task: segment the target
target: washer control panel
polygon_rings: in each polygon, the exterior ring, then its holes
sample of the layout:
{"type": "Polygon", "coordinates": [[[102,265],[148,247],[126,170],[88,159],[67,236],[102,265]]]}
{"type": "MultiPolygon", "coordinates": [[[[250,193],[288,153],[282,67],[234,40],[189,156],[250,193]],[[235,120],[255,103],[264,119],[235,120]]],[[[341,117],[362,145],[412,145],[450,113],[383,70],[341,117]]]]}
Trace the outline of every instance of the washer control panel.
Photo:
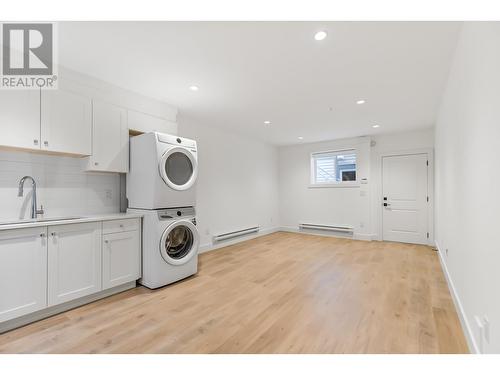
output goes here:
{"type": "MultiPolygon", "coordinates": [[[[195,208],[193,207],[177,207],[179,208],[175,208],[163,209],[157,210],[157,212],[159,220],[169,220],[179,218],[187,217],[191,217],[195,216],[195,208]]],[[[195,221],[194,224],[196,224],[195,221]]]]}

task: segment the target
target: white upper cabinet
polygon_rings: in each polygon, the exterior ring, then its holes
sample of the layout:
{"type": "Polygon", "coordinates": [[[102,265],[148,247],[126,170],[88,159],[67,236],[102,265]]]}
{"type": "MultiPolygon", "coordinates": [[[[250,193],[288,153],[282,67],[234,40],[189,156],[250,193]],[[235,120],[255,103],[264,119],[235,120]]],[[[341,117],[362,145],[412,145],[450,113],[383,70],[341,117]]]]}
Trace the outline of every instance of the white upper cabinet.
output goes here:
{"type": "Polygon", "coordinates": [[[80,157],[88,157],[87,170],[91,171],[128,173],[128,143],[129,131],[135,133],[158,132],[177,135],[176,115],[178,110],[165,103],[124,90],[87,76],[83,76],[61,68],[57,89],[11,90],[0,90],[0,147],[6,147],[53,153],[58,153],[80,157]]]}
{"type": "Polygon", "coordinates": [[[95,293],[101,290],[101,223],[94,223],[69,224],[49,227],[48,248],[48,305],[52,306],[95,293]]]}
{"type": "Polygon", "coordinates": [[[41,104],[41,149],[49,151],[80,155],[91,155],[92,113],[92,103],[90,98],[68,91],[59,89],[42,91],[41,104]]]}
{"type": "Polygon", "coordinates": [[[15,147],[29,149],[40,149],[40,90],[7,90],[0,90],[0,146],[15,147]]]}
{"type": "Polygon", "coordinates": [[[177,124],[158,117],[153,116],[132,110],[128,110],[128,128],[133,131],[144,133],[151,132],[159,132],[163,133],[177,135],[177,124]]]}
{"type": "Polygon", "coordinates": [[[105,102],[93,100],[93,121],[92,144],[92,155],[88,161],[87,170],[97,171],[118,172],[124,173],[128,172],[128,138],[127,115],[126,109],[105,102]]]}
{"type": "Polygon", "coordinates": [[[44,308],[47,304],[47,252],[46,227],[32,228],[0,231],[0,323],[44,308]]]}

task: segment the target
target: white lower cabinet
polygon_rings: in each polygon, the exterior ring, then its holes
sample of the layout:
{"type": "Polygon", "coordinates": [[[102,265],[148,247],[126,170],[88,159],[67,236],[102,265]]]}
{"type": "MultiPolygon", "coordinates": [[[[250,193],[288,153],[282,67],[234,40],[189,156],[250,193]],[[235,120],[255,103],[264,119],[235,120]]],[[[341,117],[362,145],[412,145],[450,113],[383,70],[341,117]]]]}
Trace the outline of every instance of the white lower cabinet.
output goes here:
{"type": "Polygon", "coordinates": [[[134,281],[141,277],[141,218],[128,218],[113,220],[16,229],[0,230],[0,332],[14,327],[10,320],[35,312],[42,310],[119,286],[132,287],[134,281]]]}
{"type": "Polygon", "coordinates": [[[0,323],[47,307],[47,227],[30,228],[0,231],[0,323]]]}
{"type": "Polygon", "coordinates": [[[48,248],[48,305],[52,306],[95,293],[102,290],[101,279],[101,223],[97,222],[62,225],[49,227],[48,248]]]}
{"type": "Polygon", "coordinates": [[[140,260],[141,262],[140,241],[139,230],[105,234],[103,236],[103,276],[102,274],[103,289],[111,288],[140,278],[141,273],[140,260]]]}

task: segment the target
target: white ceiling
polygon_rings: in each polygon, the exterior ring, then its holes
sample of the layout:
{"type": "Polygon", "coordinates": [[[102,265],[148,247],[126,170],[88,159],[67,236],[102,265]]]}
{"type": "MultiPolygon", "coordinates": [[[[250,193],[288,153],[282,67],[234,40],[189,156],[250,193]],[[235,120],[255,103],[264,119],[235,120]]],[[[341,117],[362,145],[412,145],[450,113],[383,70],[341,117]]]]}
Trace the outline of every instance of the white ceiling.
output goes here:
{"type": "Polygon", "coordinates": [[[434,122],[460,25],[454,22],[62,22],[59,26],[59,60],[62,65],[171,104],[178,107],[181,114],[194,118],[204,125],[224,127],[278,145],[297,143],[300,135],[308,142],[430,127],[434,122]],[[329,36],[321,42],[313,40],[317,30],[326,30],[329,36]],[[200,86],[198,92],[188,90],[191,85],[200,86]],[[355,103],[359,98],[367,102],[361,106],[355,103]],[[265,120],[273,121],[271,125],[263,125],[265,120]],[[376,122],[381,128],[371,128],[376,122]]]}

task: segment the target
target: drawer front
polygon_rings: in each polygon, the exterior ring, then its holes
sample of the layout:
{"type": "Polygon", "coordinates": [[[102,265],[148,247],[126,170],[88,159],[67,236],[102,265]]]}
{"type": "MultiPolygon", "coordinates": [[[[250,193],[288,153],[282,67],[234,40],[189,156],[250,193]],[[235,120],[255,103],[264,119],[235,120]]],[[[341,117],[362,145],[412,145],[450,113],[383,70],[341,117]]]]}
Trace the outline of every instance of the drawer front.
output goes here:
{"type": "Polygon", "coordinates": [[[140,218],[135,218],[131,219],[123,219],[107,221],[103,221],[103,234],[117,233],[121,232],[139,230],[140,228],[140,218]]]}

